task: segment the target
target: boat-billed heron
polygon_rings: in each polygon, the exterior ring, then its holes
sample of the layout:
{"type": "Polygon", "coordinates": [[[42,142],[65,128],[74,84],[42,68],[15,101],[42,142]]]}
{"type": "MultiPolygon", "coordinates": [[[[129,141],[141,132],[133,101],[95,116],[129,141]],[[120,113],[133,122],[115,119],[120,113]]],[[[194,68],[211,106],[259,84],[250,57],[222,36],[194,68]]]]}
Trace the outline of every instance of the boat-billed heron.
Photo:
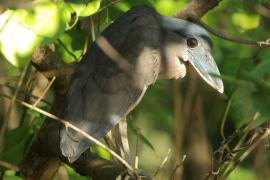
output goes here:
{"type": "MultiPolygon", "coordinates": [[[[125,118],[128,114],[140,101],[148,87],[158,79],[162,79],[183,78],[186,73],[187,65],[191,65],[196,71],[202,79],[219,92],[223,93],[223,82],[216,76],[211,76],[214,74],[218,75],[220,74],[216,64],[211,54],[211,41],[206,31],[200,27],[188,21],[179,19],[172,17],[162,16],[151,8],[143,6],[139,6],[131,9],[112,23],[91,46],[86,54],[78,64],[72,78],[69,90],[66,99],[66,108],[64,114],[65,119],[97,139],[104,137],[121,119],[125,118]]],[[[67,157],[70,162],[74,161],[85,151],[90,148],[91,142],[79,133],[73,130],[62,127],[60,130],[60,147],[63,155],[67,157]]]]}

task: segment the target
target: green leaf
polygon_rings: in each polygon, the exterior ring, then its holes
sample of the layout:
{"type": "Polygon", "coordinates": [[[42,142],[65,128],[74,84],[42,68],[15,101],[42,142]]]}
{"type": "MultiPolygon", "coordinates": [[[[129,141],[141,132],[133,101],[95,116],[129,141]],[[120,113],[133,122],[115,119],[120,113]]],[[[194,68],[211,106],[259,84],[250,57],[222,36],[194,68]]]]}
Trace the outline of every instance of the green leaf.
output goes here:
{"type": "Polygon", "coordinates": [[[83,17],[88,16],[89,16],[95,13],[100,7],[101,0],[92,0],[91,2],[87,4],[85,8],[81,11],[80,16],[85,16],[83,17]]]}
{"type": "Polygon", "coordinates": [[[38,35],[36,36],[42,36],[43,38],[43,44],[46,44],[50,43],[56,39],[59,35],[65,31],[67,22],[69,22],[71,17],[71,15],[67,8],[68,8],[68,6],[62,3],[53,3],[49,1],[44,1],[46,2],[42,2],[36,3],[33,9],[30,13],[32,14],[34,23],[29,27],[32,30],[38,35]]]}
{"type": "Polygon", "coordinates": [[[59,35],[65,31],[66,25],[70,19],[70,13],[67,9],[67,5],[59,3],[53,3],[49,1],[35,3],[32,9],[28,10],[21,9],[13,10],[8,10],[3,13],[0,17],[0,43],[1,51],[5,57],[9,62],[15,66],[20,67],[24,66],[29,61],[32,54],[36,47],[41,44],[47,44],[53,42],[59,35]]]}
{"type": "Polygon", "coordinates": [[[28,23],[31,21],[26,10],[16,10],[18,11],[6,10],[0,17],[0,29],[1,27],[0,37],[1,51],[5,57],[9,62],[15,66],[20,67],[24,66],[30,59],[30,57],[34,50],[36,46],[37,45],[41,43],[42,39],[42,38],[37,36],[36,33],[28,28],[21,23],[20,22],[22,18],[26,19],[28,23]]]}
{"type": "Polygon", "coordinates": [[[260,19],[260,16],[256,14],[257,15],[250,15],[243,13],[234,13],[232,16],[232,20],[235,25],[240,27],[245,30],[248,30],[253,29],[258,27],[260,19]]]}
{"type": "Polygon", "coordinates": [[[69,177],[70,180],[88,180],[89,178],[82,176],[79,174],[73,169],[69,166],[65,165],[65,167],[68,173],[69,177]]]}
{"type": "Polygon", "coordinates": [[[86,36],[83,32],[83,31],[77,29],[73,29],[71,30],[66,32],[62,34],[59,38],[55,43],[55,50],[58,56],[64,61],[68,63],[69,63],[73,62],[77,60],[81,57],[83,53],[83,49],[85,44],[86,36]]]}
{"type": "Polygon", "coordinates": [[[5,145],[3,153],[0,154],[0,159],[2,160],[16,164],[19,163],[22,158],[25,151],[33,136],[34,135],[30,133],[30,127],[28,124],[24,124],[24,125],[17,128],[8,132],[5,138],[5,145]]]}
{"type": "Polygon", "coordinates": [[[186,4],[184,1],[167,0],[158,0],[155,5],[156,8],[158,12],[159,12],[164,15],[171,15],[173,14],[181,8],[186,4]]]}
{"type": "Polygon", "coordinates": [[[68,3],[75,12],[76,12],[77,16],[83,16],[83,17],[92,15],[93,14],[98,10],[100,6],[101,0],[92,0],[88,3],[84,3],[87,1],[83,0],[77,0],[71,3],[68,3]]]}
{"type": "Polygon", "coordinates": [[[131,7],[130,6],[127,2],[121,1],[123,2],[118,3],[115,5],[120,11],[124,12],[128,11],[131,7]]]}
{"type": "Polygon", "coordinates": [[[259,78],[261,78],[266,74],[270,74],[270,70],[269,72],[270,66],[270,58],[266,59],[261,62],[253,69],[252,74],[253,75],[259,78]]]}
{"type": "Polygon", "coordinates": [[[230,115],[234,120],[235,125],[236,123],[236,127],[240,127],[242,125],[247,121],[250,120],[255,113],[256,111],[256,107],[255,107],[251,98],[252,95],[255,90],[255,88],[253,84],[247,84],[241,86],[236,89],[232,96],[232,100],[231,107],[230,115]]]}
{"type": "Polygon", "coordinates": [[[264,86],[261,86],[260,82],[255,84],[250,82],[247,83],[243,84],[242,84],[238,87],[232,95],[232,102],[231,106],[230,115],[233,119],[236,126],[236,127],[240,127],[241,126],[248,121],[252,119],[255,113],[257,112],[261,115],[259,117],[254,124],[254,126],[260,125],[261,124],[270,118],[269,105],[270,107],[270,99],[269,90],[264,88],[264,86]]]}
{"type": "MultiPolygon", "coordinates": [[[[140,140],[154,151],[155,151],[155,149],[151,142],[143,135],[144,134],[140,132],[139,136],[140,140]]],[[[128,127],[131,131],[132,132],[135,134],[137,134],[136,128],[130,123],[128,123],[128,127]]]]}
{"type": "Polygon", "coordinates": [[[256,176],[256,175],[252,170],[241,167],[238,167],[233,171],[232,172],[228,178],[228,180],[237,180],[241,179],[248,180],[253,180],[257,179],[256,176]]]}
{"type": "Polygon", "coordinates": [[[4,176],[4,180],[22,180],[24,179],[18,176],[16,176],[16,172],[12,170],[6,170],[4,176]]]}
{"type": "Polygon", "coordinates": [[[107,160],[110,160],[110,153],[101,147],[97,145],[91,145],[91,152],[98,154],[99,156],[107,160]]]}

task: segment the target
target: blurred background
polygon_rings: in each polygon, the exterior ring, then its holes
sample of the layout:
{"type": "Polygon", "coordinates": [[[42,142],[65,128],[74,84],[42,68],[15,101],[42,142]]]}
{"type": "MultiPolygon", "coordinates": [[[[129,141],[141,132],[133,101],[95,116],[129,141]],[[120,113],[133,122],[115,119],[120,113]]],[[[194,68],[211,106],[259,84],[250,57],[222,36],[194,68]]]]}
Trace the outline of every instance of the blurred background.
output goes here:
{"type": "MultiPolygon", "coordinates": [[[[268,127],[268,123],[270,116],[270,58],[269,47],[251,46],[229,42],[212,35],[213,45],[212,54],[220,70],[225,88],[224,94],[220,94],[203,82],[191,68],[185,78],[180,80],[158,81],[148,89],[142,101],[128,117],[129,140],[131,145],[132,159],[137,154],[139,158],[139,168],[150,175],[155,175],[156,179],[211,179],[217,174],[230,180],[263,180],[270,179],[269,164],[270,156],[268,136],[263,136],[268,127]]],[[[30,94],[40,97],[49,84],[46,78],[35,72],[32,67],[16,68],[6,61],[6,56],[0,56],[0,161],[18,164],[45,117],[36,112],[12,103],[2,95],[10,96],[15,93],[26,101],[31,102],[30,94]],[[19,85],[24,93],[17,92],[19,85]],[[31,75],[35,73],[35,79],[31,75]]],[[[201,20],[217,31],[237,38],[264,41],[270,38],[270,2],[266,0],[251,0],[247,2],[243,0],[233,0],[229,1],[221,1],[217,7],[207,13],[201,20]]],[[[94,25],[89,39],[92,39],[115,19],[133,6],[144,4],[154,7],[157,11],[164,15],[171,15],[186,5],[189,1],[181,0],[122,0],[90,18],[94,25]]],[[[74,172],[71,168],[66,166],[54,179],[85,179],[74,172]]],[[[48,111],[53,100],[53,93],[49,92],[39,106],[48,111]]],[[[5,179],[21,179],[14,175],[14,171],[2,168],[0,163],[1,177],[5,179]]],[[[83,33],[77,37],[79,29],[77,25],[70,30],[79,41],[83,41],[87,35],[83,33]]],[[[97,153],[106,158],[110,158],[107,152],[97,148],[97,153]]],[[[110,4],[110,0],[102,0],[100,7],[110,4]]],[[[60,36],[65,43],[73,43],[73,40],[60,36]]],[[[83,21],[89,21],[89,17],[84,17],[80,26],[83,27],[83,21]]],[[[59,47],[58,52],[60,57],[65,56],[59,47]]],[[[76,48],[83,49],[83,45],[76,48]]]]}

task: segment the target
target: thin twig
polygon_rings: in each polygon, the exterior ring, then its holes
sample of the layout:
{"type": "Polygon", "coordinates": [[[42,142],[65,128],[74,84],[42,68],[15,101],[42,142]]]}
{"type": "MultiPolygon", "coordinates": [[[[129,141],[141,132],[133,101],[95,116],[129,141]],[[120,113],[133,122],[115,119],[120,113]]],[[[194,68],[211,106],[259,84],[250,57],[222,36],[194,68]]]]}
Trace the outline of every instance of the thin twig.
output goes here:
{"type": "Polygon", "coordinates": [[[91,31],[92,41],[95,41],[96,40],[96,36],[95,25],[94,21],[93,16],[90,17],[91,31]]]}
{"type": "Polygon", "coordinates": [[[270,10],[264,6],[259,4],[255,6],[255,10],[258,11],[256,12],[263,16],[269,18],[270,16],[270,10]]]}
{"type": "MultiPolygon", "coordinates": [[[[247,133],[243,135],[237,144],[233,149],[233,150],[229,152],[230,154],[228,155],[234,155],[231,157],[235,157],[237,152],[238,152],[243,149],[247,149],[247,150],[251,147],[251,143],[243,146],[243,142],[244,142],[248,134],[247,133]]],[[[251,127],[253,122],[258,118],[260,114],[257,112],[256,112],[251,120],[249,120],[246,124],[242,126],[242,132],[244,132],[250,130],[250,126],[251,127]]],[[[225,173],[229,171],[229,170],[233,168],[234,170],[235,166],[234,168],[235,164],[233,163],[239,160],[239,157],[238,160],[233,160],[233,162],[227,165],[227,166],[224,170],[222,174],[227,174],[225,173]]],[[[256,137],[257,139],[257,136],[256,137]]]]}
{"type": "MultiPolygon", "coordinates": [[[[243,130],[244,131],[245,131],[249,130],[253,123],[260,115],[260,113],[258,112],[256,112],[253,117],[253,118],[250,119],[247,123],[247,124],[243,130]]],[[[234,151],[240,148],[244,141],[245,141],[247,134],[245,134],[244,136],[243,134],[243,138],[242,136],[238,143],[233,150],[234,151]]]]}
{"type": "Polygon", "coordinates": [[[40,97],[37,99],[33,105],[33,106],[37,106],[39,103],[44,97],[52,85],[56,78],[55,75],[51,80],[50,82],[46,88],[42,93],[40,97]]]}
{"type": "Polygon", "coordinates": [[[3,149],[4,145],[4,137],[7,125],[10,118],[12,112],[12,108],[14,105],[16,99],[23,83],[25,77],[30,66],[30,63],[28,63],[24,68],[21,74],[18,82],[16,86],[16,89],[12,97],[9,105],[8,108],[6,115],[4,119],[0,133],[0,153],[3,149]]]}
{"type": "Polygon", "coordinates": [[[110,7],[111,6],[120,2],[120,0],[117,0],[113,1],[100,8],[98,8],[100,9],[93,14],[93,15],[98,13],[110,7]]]}
{"type": "MultiPolygon", "coordinates": [[[[20,90],[21,91],[18,91],[24,95],[31,97],[31,98],[38,99],[39,97],[27,92],[20,90]]],[[[0,84],[0,88],[4,88],[5,87],[11,89],[13,92],[15,89],[15,88],[7,84],[0,84]]],[[[51,103],[48,101],[44,99],[41,99],[42,102],[50,106],[51,106],[51,103]]]]}
{"type": "MultiPolygon", "coordinates": [[[[226,120],[228,116],[229,110],[231,106],[231,99],[229,99],[228,103],[225,110],[224,117],[223,115],[221,126],[220,131],[223,141],[227,140],[226,139],[224,132],[224,128],[226,120]]],[[[230,150],[229,146],[230,145],[226,144],[226,147],[228,151],[230,150]]]]}
{"type": "MultiPolygon", "coordinates": [[[[239,128],[231,135],[224,140],[222,142],[219,148],[214,153],[214,154],[219,153],[219,158],[218,162],[215,166],[213,165],[212,164],[211,172],[208,173],[204,179],[204,180],[209,179],[212,175],[223,174],[222,172],[223,172],[227,171],[225,170],[231,167],[231,164],[227,164],[227,166],[220,174],[219,171],[220,167],[224,165],[227,162],[231,160],[231,159],[236,156],[234,154],[245,148],[247,148],[247,146],[243,147],[240,147],[243,143],[247,135],[245,134],[243,135],[237,144],[233,149],[234,150],[228,150],[227,154],[224,158],[224,149],[229,146],[228,144],[236,138],[234,137],[240,136],[240,134],[241,134],[249,130],[249,129],[252,125],[253,122],[258,118],[259,114],[257,111],[252,118],[246,123],[244,124],[239,128]]],[[[215,158],[212,155],[213,159],[212,162],[213,162],[215,158]]]]}
{"type": "Polygon", "coordinates": [[[122,56],[123,55],[119,53],[119,51],[114,48],[112,44],[108,41],[106,37],[102,36],[101,36],[96,39],[96,43],[103,52],[105,54],[115,63],[119,66],[120,69],[127,71],[131,71],[133,67],[126,58],[122,56]]]}
{"type": "Polygon", "coordinates": [[[228,146],[229,143],[233,141],[234,138],[238,136],[242,133],[248,130],[248,129],[251,125],[253,121],[255,121],[259,114],[257,113],[256,112],[252,119],[248,121],[248,122],[244,124],[239,128],[234,131],[236,132],[234,132],[223,141],[222,142],[220,147],[214,152],[219,152],[221,151],[228,146]]]}
{"type": "MultiPolygon", "coordinates": [[[[26,102],[22,101],[18,99],[15,99],[17,102],[26,107],[30,109],[40,113],[48,117],[53,120],[54,120],[63,124],[67,129],[70,128],[76,131],[85,137],[101,147],[106,150],[117,159],[133,173],[137,176],[137,173],[135,169],[130,165],[122,158],[117,154],[109,148],[93,137],[84,131],[72,124],[67,121],[52,114],[39,108],[32,105],[26,102]]],[[[9,96],[2,94],[1,95],[1,96],[11,99],[9,96]]]]}
{"type": "Polygon", "coordinates": [[[135,159],[135,168],[138,168],[139,158],[138,154],[139,152],[138,153],[139,149],[139,144],[141,129],[137,127],[136,128],[136,144],[135,159]]]}
{"type": "Polygon", "coordinates": [[[155,178],[160,171],[167,161],[171,152],[171,149],[169,149],[167,154],[162,162],[159,167],[155,172],[153,176],[155,178]]]}
{"type": "Polygon", "coordinates": [[[19,172],[19,167],[16,165],[12,164],[8,162],[2,161],[0,159],[0,166],[4,168],[13,170],[17,172],[19,172]]]}
{"type": "Polygon", "coordinates": [[[7,1],[1,1],[0,7],[1,5],[2,7],[0,8],[5,9],[23,9],[28,10],[34,7],[34,5],[35,5],[33,1],[22,0],[20,1],[14,0],[11,0],[7,1]]]}
{"type": "Polygon", "coordinates": [[[175,175],[177,171],[183,164],[186,158],[186,155],[184,155],[182,159],[182,162],[180,164],[176,165],[172,172],[170,179],[171,180],[173,180],[175,175]]]}
{"type": "Polygon", "coordinates": [[[228,103],[225,110],[224,117],[223,115],[220,131],[223,141],[224,140],[225,142],[226,138],[224,132],[224,128],[225,124],[228,114],[231,104],[231,99],[229,99],[228,103]]]}
{"type": "Polygon", "coordinates": [[[55,69],[47,71],[38,71],[32,74],[34,75],[31,76],[35,76],[37,73],[41,73],[44,77],[48,78],[46,79],[53,78],[55,75],[55,77],[59,77],[63,76],[72,75],[74,72],[74,67],[72,66],[68,66],[68,67],[57,69],[55,69]]]}
{"type": "MultiPolygon", "coordinates": [[[[128,138],[128,134],[127,123],[126,119],[124,119],[119,123],[119,127],[121,138],[120,136],[122,144],[122,145],[124,152],[125,156],[124,156],[127,161],[131,164],[130,151],[130,146],[128,138]]],[[[136,166],[135,168],[137,169],[136,166]]]]}
{"type": "Polygon", "coordinates": [[[241,44],[250,45],[263,46],[261,45],[269,46],[270,44],[270,39],[268,39],[264,41],[257,41],[253,40],[243,39],[238,38],[229,36],[216,31],[214,29],[203,22],[198,18],[195,16],[191,14],[190,13],[189,18],[191,21],[196,23],[212,34],[218,37],[228,41],[241,44]]]}
{"type": "Polygon", "coordinates": [[[258,135],[254,141],[254,142],[240,157],[236,160],[234,162],[232,165],[232,166],[229,167],[224,174],[224,176],[225,178],[229,176],[229,175],[236,167],[236,166],[244,160],[258,145],[270,136],[270,129],[268,129],[270,128],[266,129],[264,133],[260,135],[258,135]]]}

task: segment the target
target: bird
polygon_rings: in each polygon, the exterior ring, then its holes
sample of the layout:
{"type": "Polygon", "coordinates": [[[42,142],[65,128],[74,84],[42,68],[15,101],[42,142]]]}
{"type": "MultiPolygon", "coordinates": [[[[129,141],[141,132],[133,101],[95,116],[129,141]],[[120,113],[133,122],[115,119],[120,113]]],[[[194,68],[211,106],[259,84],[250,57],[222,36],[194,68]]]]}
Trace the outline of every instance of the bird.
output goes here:
{"type": "MultiPolygon", "coordinates": [[[[164,16],[160,14],[152,8],[147,6],[137,6],[132,8],[118,18],[102,32],[100,36],[90,46],[81,61],[77,63],[65,100],[65,109],[63,115],[64,119],[86,132],[94,138],[99,139],[103,137],[135,108],[141,100],[149,86],[153,84],[159,79],[174,79],[183,78],[187,72],[187,66],[191,65],[204,81],[220,93],[223,93],[224,89],[222,80],[217,76],[221,74],[211,54],[212,43],[206,31],[201,27],[189,21],[169,16],[164,16]]],[[[60,148],[62,153],[71,163],[77,160],[81,154],[88,150],[93,143],[78,132],[63,126],[60,129],[60,148]]]]}

